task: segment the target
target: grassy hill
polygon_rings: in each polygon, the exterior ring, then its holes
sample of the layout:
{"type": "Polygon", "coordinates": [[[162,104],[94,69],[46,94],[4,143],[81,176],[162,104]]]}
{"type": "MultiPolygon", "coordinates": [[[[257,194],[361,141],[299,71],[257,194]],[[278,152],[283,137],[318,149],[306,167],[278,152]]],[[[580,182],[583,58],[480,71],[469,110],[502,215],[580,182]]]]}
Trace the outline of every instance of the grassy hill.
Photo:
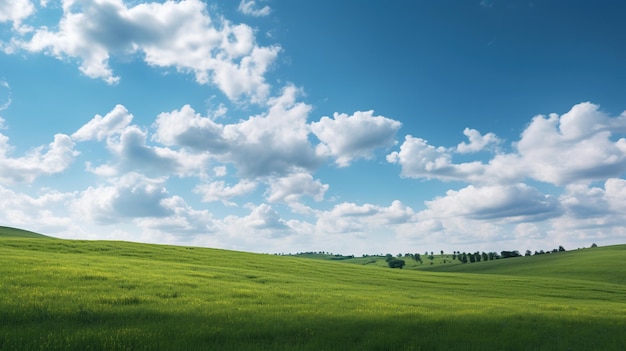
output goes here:
{"type": "MultiPolygon", "coordinates": [[[[626,284],[607,273],[595,279],[587,279],[575,272],[554,276],[525,272],[505,273],[505,265],[492,270],[496,274],[422,271],[388,269],[369,264],[345,264],[341,261],[328,261],[211,249],[101,241],[40,240],[29,238],[0,237],[0,350],[392,350],[590,350],[626,350],[623,332],[626,328],[626,284]]],[[[561,258],[573,257],[591,264],[603,264],[616,276],[624,276],[626,271],[613,254],[615,247],[564,253],[561,258]]],[[[535,270],[556,269],[558,261],[532,261],[535,270]]]]}
{"type": "Polygon", "coordinates": [[[626,284],[626,270],[619,267],[626,267],[622,263],[626,257],[626,245],[612,245],[614,246],[599,247],[531,256],[511,258],[475,263],[447,265],[442,264],[422,267],[423,270],[438,272],[474,273],[524,276],[535,277],[566,278],[626,284]]]}
{"type": "Polygon", "coordinates": [[[0,226],[0,238],[5,237],[11,237],[32,238],[48,238],[47,236],[29,231],[10,227],[0,226]]]}

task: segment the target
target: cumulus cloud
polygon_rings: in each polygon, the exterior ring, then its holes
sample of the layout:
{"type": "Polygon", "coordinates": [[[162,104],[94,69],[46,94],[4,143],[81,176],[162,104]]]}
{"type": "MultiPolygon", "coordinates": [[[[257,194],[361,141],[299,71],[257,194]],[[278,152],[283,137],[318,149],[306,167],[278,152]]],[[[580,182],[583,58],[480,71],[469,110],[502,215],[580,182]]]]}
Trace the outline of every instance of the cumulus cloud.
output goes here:
{"type": "Polygon", "coordinates": [[[221,201],[227,205],[234,205],[229,201],[231,198],[247,194],[255,190],[257,186],[256,182],[248,180],[243,180],[232,186],[227,186],[224,181],[216,181],[204,184],[197,185],[194,189],[194,192],[202,195],[202,201],[208,202],[221,201]]]}
{"type": "Polygon", "coordinates": [[[79,141],[96,140],[101,141],[107,137],[115,134],[119,134],[128,126],[129,126],[133,118],[133,115],[129,113],[123,105],[116,105],[115,108],[104,116],[97,115],[90,121],[84,125],[72,135],[72,139],[79,141]]]}
{"type": "Polygon", "coordinates": [[[294,234],[294,231],[287,220],[283,219],[281,215],[271,206],[267,204],[261,204],[259,205],[250,205],[250,214],[244,217],[230,216],[225,217],[221,225],[228,232],[233,232],[233,235],[238,236],[242,234],[234,234],[244,232],[249,237],[254,237],[275,238],[288,236],[294,234]]]}
{"type": "Polygon", "coordinates": [[[485,173],[485,165],[478,161],[456,164],[452,162],[452,153],[447,149],[443,147],[436,147],[429,145],[426,140],[407,135],[404,142],[400,147],[400,151],[395,151],[387,156],[387,161],[391,163],[396,163],[402,165],[401,175],[404,177],[449,180],[460,180],[473,181],[478,179],[485,173]]]}
{"type": "Polygon", "coordinates": [[[69,136],[62,134],[56,134],[53,141],[45,147],[41,146],[30,150],[25,156],[14,158],[10,157],[9,155],[13,148],[8,144],[9,138],[0,133],[0,182],[5,184],[24,183],[31,183],[39,176],[59,173],[65,170],[79,153],[73,149],[75,145],[69,136]]]}
{"type": "Polygon", "coordinates": [[[204,170],[204,165],[207,158],[205,155],[188,153],[184,150],[177,151],[166,147],[153,146],[147,145],[148,133],[133,125],[120,129],[130,118],[128,113],[118,113],[123,109],[116,107],[116,109],[103,118],[95,118],[77,131],[75,135],[78,139],[93,138],[98,138],[109,135],[106,141],[107,148],[114,156],[115,160],[99,166],[94,167],[88,162],[88,170],[103,176],[118,176],[127,172],[142,172],[155,176],[162,176],[174,174],[182,177],[201,174],[204,170]],[[111,135],[114,131],[120,135],[111,135]],[[118,118],[113,116],[122,116],[118,118]]]}
{"type": "Polygon", "coordinates": [[[207,210],[198,210],[194,209],[179,196],[173,196],[160,200],[160,204],[166,212],[168,216],[154,216],[137,218],[136,223],[144,232],[148,236],[171,234],[177,235],[180,240],[180,235],[202,235],[213,234],[216,229],[215,219],[211,213],[207,210]]]}
{"type": "Polygon", "coordinates": [[[312,197],[316,201],[322,201],[324,196],[330,185],[324,184],[318,179],[314,180],[312,175],[307,173],[295,173],[280,178],[272,179],[270,182],[270,186],[266,194],[269,202],[283,202],[292,204],[300,201],[301,197],[305,195],[312,197]]]}
{"type": "Polygon", "coordinates": [[[517,150],[530,178],[558,185],[565,185],[569,183],[599,179],[604,179],[622,174],[626,169],[626,139],[622,138],[614,141],[613,136],[626,133],[626,112],[616,118],[611,118],[603,112],[599,110],[599,106],[589,103],[582,103],[575,106],[567,113],[561,116],[552,113],[549,117],[540,115],[535,117],[522,134],[521,138],[516,145],[517,150]]]}
{"type": "Polygon", "coordinates": [[[221,162],[234,164],[240,175],[249,178],[288,174],[304,169],[312,170],[321,162],[308,139],[309,131],[307,121],[311,106],[297,101],[300,90],[291,85],[284,88],[281,95],[268,99],[267,103],[268,111],[264,114],[253,116],[238,123],[223,125],[216,123],[208,117],[202,117],[188,106],[176,111],[161,114],[155,123],[156,131],[155,139],[167,145],[182,147],[198,152],[204,152],[221,162]]]}
{"type": "MultiPolygon", "coordinates": [[[[463,181],[476,184],[486,184],[490,183],[509,184],[526,179],[536,180],[560,186],[577,182],[604,179],[621,175],[626,169],[626,139],[615,137],[626,133],[626,112],[614,118],[599,110],[599,106],[589,103],[580,103],[562,116],[553,113],[548,117],[541,115],[534,117],[517,142],[513,143],[513,152],[496,154],[489,162],[476,161],[460,163],[454,163],[452,150],[444,147],[433,147],[424,139],[407,136],[399,151],[394,151],[387,156],[388,162],[399,164],[402,168],[401,173],[403,177],[463,181]]],[[[462,143],[455,148],[459,152],[476,151],[488,144],[496,142],[498,138],[488,133],[484,136],[466,128],[466,134],[470,139],[470,144],[462,143]]]]}
{"type": "Polygon", "coordinates": [[[241,0],[240,5],[239,3],[238,9],[241,13],[257,17],[260,17],[269,15],[271,11],[270,7],[266,5],[261,8],[258,8],[256,1],[252,0],[241,0]]]}
{"type": "Polygon", "coordinates": [[[477,152],[482,150],[491,144],[498,144],[502,141],[493,133],[488,133],[482,136],[479,131],[475,130],[476,129],[464,128],[463,134],[467,136],[470,143],[462,142],[457,145],[456,151],[460,153],[472,153],[477,152]]]}
{"type": "Polygon", "coordinates": [[[74,197],[74,193],[64,193],[50,189],[43,189],[35,196],[17,192],[0,186],[0,220],[3,224],[33,230],[41,230],[47,233],[61,230],[76,229],[75,224],[70,215],[64,211],[64,210],[74,197]]]}
{"type": "Polygon", "coordinates": [[[535,221],[542,220],[560,215],[562,211],[558,199],[552,196],[543,194],[536,189],[523,183],[512,185],[498,185],[478,187],[471,185],[458,191],[449,190],[444,197],[440,197],[425,203],[428,208],[419,215],[424,218],[443,218],[459,216],[480,220],[505,219],[515,221],[535,221]]]}
{"type": "Polygon", "coordinates": [[[136,173],[129,173],[117,179],[111,179],[112,184],[89,188],[81,192],[77,199],[72,204],[72,208],[76,215],[87,220],[100,224],[113,224],[128,219],[140,217],[166,217],[172,214],[170,207],[165,206],[163,201],[167,199],[168,193],[164,186],[164,179],[151,179],[136,173]]]}
{"type": "Polygon", "coordinates": [[[389,231],[393,225],[410,223],[416,221],[415,214],[412,208],[406,206],[401,202],[396,200],[388,207],[371,204],[358,205],[358,204],[344,202],[336,205],[332,210],[319,213],[317,224],[317,229],[322,232],[331,233],[359,233],[376,231],[382,227],[389,231]]]}
{"type": "Polygon", "coordinates": [[[580,219],[585,219],[603,217],[619,217],[626,209],[626,180],[618,178],[609,178],[603,183],[604,187],[590,186],[582,184],[575,184],[569,185],[565,188],[565,192],[560,196],[560,200],[566,209],[569,217],[580,219]]]}
{"type": "Polygon", "coordinates": [[[5,22],[12,22],[13,28],[16,30],[20,30],[22,21],[32,15],[35,11],[35,7],[30,0],[0,0],[0,23],[5,22]]]}
{"type": "Polygon", "coordinates": [[[180,110],[176,110],[159,114],[155,122],[157,131],[153,139],[169,146],[175,145],[185,147],[195,151],[206,151],[216,154],[222,154],[227,150],[229,142],[224,135],[224,126],[216,123],[211,119],[207,117],[203,117],[199,114],[189,105],[185,105],[180,110]]]}
{"type": "Polygon", "coordinates": [[[175,69],[181,72],[193,73],[199,84],[214,84],[232,101],[246,95],[252,102],[263,102],[268,95],[270,88],[263,77],[281,49],[277,46],[264,47],[257,45],[252,27],[242,24],[234,24],[218,16],[213,18],[209,15],[206,4],[199,0],[191,0],[142,3],[135,6],[128,5],[119,0],[85,1],[63,0],[63,15],[57,26],[36,28],[30,39],[25,36],[14,38],[11,51],[19,48],[34,52],[42,52],[61,59],[77,59],[80,63],[80,69],[87,77],[103,79],[110,84],[117,84],[121,78],[115,75],[109,64],[110,57],[124,57],[141,56],[146,63],[152,66],[175,69]]]}
{"type": "Polygon", "coordinates": [[[337,165],[341,167],[348,166],[352,160],[362,158],[371,158],[374,150],[378,148],[392,146],[395,142],[394,137],[401,126],[400,122],[381,116],[374,116],[373,111],[357,112],[350,116],[342,113],[335,113],[332,118],[322,117],[319,122],[311,122],[311,130],[322,143],[316,148],[319,154],[335,157],[337,165]]]}

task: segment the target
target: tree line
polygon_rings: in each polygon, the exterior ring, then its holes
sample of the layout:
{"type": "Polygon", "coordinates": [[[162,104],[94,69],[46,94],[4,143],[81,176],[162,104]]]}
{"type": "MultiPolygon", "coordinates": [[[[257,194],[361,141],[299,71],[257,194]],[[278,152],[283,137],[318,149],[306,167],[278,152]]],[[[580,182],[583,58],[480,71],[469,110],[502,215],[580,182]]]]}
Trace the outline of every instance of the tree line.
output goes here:
{"type": "MultiPolygon", "coordinates": [[[[530,250],[526,250],[525,254],[523,255],[517,250],[510,251],[504,250],[499,253],[495,252],[481,252],[477,251],[473,252],[469,252],[453,251],[452,255],[447,255],[447,258],[452,260],[448,262],[444,252],[442,249],[439,256],[443,258],[443,263],[451,263],[452,261],[456,260],[462,263],[475,263],[483,261],[488,261],[515,257],[528,256],[532,256],[533,254],[530,250]]],[[[408,259],[412,259],[421,264],[424,263],[423,258],[429,260],[431,265],[434,264],[435,253],[426,251],[422,256],[420,253],[411,253],[399,254],[395,257],[390,254],[385,254],[385,259],[390,268],[398,268],[402,269],[406,264],[406,260],[400,259],[403,257],[408,259]]],[[[539,255],[566,251],[563,246],[559,246],[558,249],[554,249],[546,251],[542,250],[534,252],[534,255],[539,255]]]]}

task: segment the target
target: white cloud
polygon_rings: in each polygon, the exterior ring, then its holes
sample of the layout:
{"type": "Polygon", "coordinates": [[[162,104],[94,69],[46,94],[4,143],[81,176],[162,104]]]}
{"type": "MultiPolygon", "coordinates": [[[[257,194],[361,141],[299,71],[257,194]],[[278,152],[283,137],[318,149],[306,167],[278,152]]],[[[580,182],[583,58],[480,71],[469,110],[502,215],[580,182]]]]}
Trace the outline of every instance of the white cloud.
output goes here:
{"type": "MultiPolygon", "coordinates": [[[[514,152],[498,154],[486,163],[479,161],[460,163],[454,163],[452,159],[453,153],[449,148],[430,146],[426,140],[408,135],[398,151],[394,151],[387,156],[388,162],[402,165],[401,175],[404,177],[462,181],[475,184],[509,184],[527,179],[532,179],[560,186],[581,181],[599,180],[622,175],[626,169],[626,139],[622,138],[615,140],[615,136],[626,133],[626,112],[616,118],[612,118],[600,111],[598,106],[588,103],[580,103],[562,116],[554,114],[547,118],[543,116],[536,116],[522,134],[519,141],[513,144],[514,152]]],[[[497,142],[495,135],[486,140],[490,133],[483,136],[466,129],[467,134],[470,138],[470,144],[461,143],[457,147],[458,152],[476,151],[485,142],[497,142]]]]}
{"type": "Polygon", "coordinates": [[[481,151],[489,145],[492,144],[498,144],[502,141],[493,133],[488,133],[482,136],[479,131],[475,130],[476,129],[464,128],[463,134],[467,136],[469,140],[469,144],[465,142],[462,142],[457,145],[456,151],[460,153],[472,153],[476,152],[481,151]]]}
{"type": "Polygon", "coordinates": [[[65,210],[75,194],[71,193],[63,193],[49,189],[42,189],[37,196],[32,196],[14,191],[0,186],[0,220],[3,224],[36,231],[40,230],[44,233],[54,232],[60,230],[77,229],[75,223],[65,210]]]}
{"type": "Polygon", "coordinates": [[[131,125],[125,128],[119,136],[107,138],[106,144],[108,149],[112,152],[118,162],[112,162],[93,168],[89,167],[95,173],[105,176],[119,175],[128,172],[141,172],[157,176],[167,176],[174,174],[182,177],[203,174],[205,163],[207,156],[199,154],[191,154],[183,150],[177,151],[167,148],[147,145],[147,132],[143,131],[136,126],[131,125]]]}
{"type": "Polygon", "coordinates": [[[96,140],[101,141],[107,137],[115,134],[119,134],[128,126],[129,126],[133,118],[133,115],[129,113],[123,105],[116,105],[115,108],[104,116],[97,115],[90,121],[77,130],[72,136],[73,139],[79,141],[96,140]]]}
{"type": "Polygon", "coordinates": [[[295,101],[300,92],[295,86],[286,86],[280,96],[269,99],[267,103],[268,112],[234,124],[221,125],[206,117],[201,116],[188,106],[176,111],[160,114],[155,123],[157,129],[155,140],[170,146],[177,146],[190,149],[196,152],[203,152],[223,163],[232,163],[240,174],[248,179],[273,175],[284,175],[306,169],[316,168],[320,161],[308,139],[308,126],[306,122],[311,108],[309,105],[295,101]]]}
{"type": "Polygon", "coordinates": [[[583,180],[604,179],[622,174],[626,169],[626,139],[621,138],[613,142],[613,134],[622,134],[626,132],[626,113],[614,119],[599,110],[599,106],[588,103],[582,103],[575,106],[567,113],[560,117],[553,113],[547,118],[543,116],[536,116],[522,134],[521,138],[516,147],[528,176],[534,179],[558,185],[563,185],[583,180]]]}
{"type": "Polygon", "coordinates": [[[312,197],[316,201],[322,201],[324,196],[330,185],[324,184],[318,179],[314,180],[311,174],[305,173],[295,173],[280,178],[272,179],[270,182],[270,186],[267,192],[267,200],[270,202],[283,202],[292,204],[299,202],[302,196],[305,195],[312,197]]]}
{"type": "Polygon", "coordinates": [[[41,146],[31,150],[24,157],[12,158],[9,155],[13,148],[8,144],[9,138],[0,133],[0,183],[10,184],[17,183],[31,183],[39,176],[59,173],[65,170],[79,153],[74,150],[74,144],[69,136],[62,134],[56,134],[53,141],[47,147],[41,146]]]}
{"type": "Polygon", "coordinates": [[[226,186],[225,181],[216,181],[205,184],[198,185],[194,188],[194,192],[202,195],[202,201],[208,202],[221,201],[227,205],[233,205],[229,200],[234,197],[245,195],[255,190],[257,186],[256,182],[248,180],[243,180],[232,186],[226,186]]]}
{"type": "Polygon", "coordinates": [[[398,201],[394,201],[389,207],[384,207],[372,204],[366,204],[360,205],[352,203],[341,203],[336,205],[332,210],[318,213],[317,230],[326,233],[374,233],[382,230],[393,236],[393,226],[396,225],[416,222],[414,210],[398,201]]]}
{"type": "Polygon", "coordinates": [[[225,166],[217,166],[213,168],[214,173],[216,177],[222,177],[226,175],[227,173],[227,167],[225,166]]]}
{"type": "Polygon", "coordinates": [[[215,154],[219,154],[223,153],[227,150],[229,141],[224,136],[224,126],[216,123],[211,119],[207,117],[203,117],[199,114],[195,112],[191,106],[185,105],[179,110],[159,114],[155,122],[157,129],[154,139],[155,140],[169,146],[175,145],[185,147],[195,151],[207,151],[215,154]]]}
{"type": "MultiPolygon", "coordinates": [[[[11,95],[11,89],[9,83],[5,81],[0,81],[0,111],[2,111],[8,109],[12,102],[11,95]]],[[[0,120],[0,129],[4,128],[3,127],[2,124],[2,120],[0,120]]]]}
{"type": "Polygon", "coordinates": [[[171,209],[164,204],[168,194],[164,186],[164,179],[150,179],[136,173],[131,173],[116,179],[111,179],[112,184],[106,186],[90,187],[82,192],[72,204],[72,208],[76,216],[100,224],[111,224],[121,222],[125,220],[142,217],[166,217],[172,214],[171,209]]]}
{"type": "Polygon", "coordinates": [[[261,204],[257,206],[251,205],[251,211],[249,215],[244,217],[228,216],[224,219],[222,224],[225,230],[229,232],[239,233],[232,235],[240,236],[243,231],[247,236],[254,237],[277,238],[294,234],[294,230],[290,227],[290,223],[281,217],[277,211],[269,205],[265,204],[261,204]]]}
{"type": "Polygon", "coordinates": [[[252,0],[241,0],[238,9],[241,13],[257,17],[260,17],[269,15],[271,11],[270,7],[266,5],[258,9],[256,1],[252,0]]]}
{"type": "Polygon", "coordinates": [[[168,212],[169,216],[151,217],[144,217],[135,219],[138,226],[143,229],[145,235],[154,236],[161,236],[167,233],[177,235],[179,241],[191,240],[193,238],[180,238],[181,235],[189,236],[213,234],[216,229],[215,221],[211,213],[206,210],[196,210],[189,206],[180,196],[172,196],[172,197],[161,199],[160,204],[168,212]]]}
{"type": "Polygon", "coordinates": [[[318,153],[335,157],[337,165],[341,167],[348,166],[352,160],[362,158],[371,158],[375,149],[394,145],[396,133],[401,126],[400,122],[381,116],[374,116],[372,111],[358,111],[351,115],[335,113],[332,119],[328,117],[322,117],[319,122],[311,122],[311,130],[319,139],[323,143],[318,146],[318,153]]]}
{"type": "Polygon", "coordinates": [[[9,51],[20,48],[33,52],[43,52],[61,59],[70,58],[80,61],[80,69],[87,77],[103,79],[110,84],[117,84],[121,78],[114,74],[109,64],[110,57],[141,56],[148,65],[176,69],[181,72],[193,73],[199,84],[214,84],[232,101],[246,95],[252,102],[263,102],[268,95],[270,87],[265,81],[264,75],[280,50],[279,46],[263,47],[256,45],[253,29],[243,24],[235,25],[220,17],[212,18],[208,13],[206,4],[199,0],[190,0],[143,3],[131,7],[120,0],[84,1],[64,0],[63,5],[63,16],[58,25],[58,32],[46,27],[36,28],[30,38],[22,37],[13,39],[13,47],[9,51]]]}
{"type": "Polygon", "coordinates": [[[12,22],[14,30],[20,30],[22,21],[30,16],[35,12],[35,8],[31,1],[27,0],[0,0],[0,23],[5,22],[12,22]]]}
{"type": "Polygon", "coordinates": [[[430,146],[426,140],[407,135],[404,142],[400,147],[400,151],[395,151],[387,156],[387,161],[391,163],[399,163],[402,167],[401,175],[404,177],[449,180],[461,180],[470,181],[479,180],[485,171],[485,165],[478,161],[458,164],[452,163],[452,154],[447,148],[430,146]]]}
{"type": "Polygon", "coordinates": [[[460,216],[478,220],[497,220],[501,219],[520,222],[542,220],[560,215],[562,211],[558,199],[550,195],[543,194],[536,189],[520,182],[519,184],[505,186],[499,185],[477,187],[470,185],[458,191],[449,190],[445,197],[439,197],[433,200],[425,202],[427,209],[420,213],[420,218],[446,218],[460,216]]]}
{"type": "Polygon", "coordinates": [[[598,187],[592,187],[582,184],[574,184],[570,185],[565,188],[565,193],[561,195],[560,200],[567,210],[567,216],[582,220],[586,219],[603,217],[610,218],[622,218],[621,214],[626,210],[626,180],[618,178],[609,178],[604,183],[604,188],[598,187]]]}

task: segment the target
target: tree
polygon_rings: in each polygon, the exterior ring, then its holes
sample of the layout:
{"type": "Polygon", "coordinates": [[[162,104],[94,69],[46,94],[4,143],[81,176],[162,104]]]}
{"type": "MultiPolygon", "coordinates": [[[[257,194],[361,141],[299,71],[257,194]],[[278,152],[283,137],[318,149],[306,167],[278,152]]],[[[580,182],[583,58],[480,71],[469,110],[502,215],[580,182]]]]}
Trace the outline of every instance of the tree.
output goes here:
{"type": "Polygon", "coordinates": [[[464,251],[460,256],[460,261],[463,263],[467,263],[468,259],[467,260],[467,255],[464,251]]]}
{"type": "Polygon", "coordinates": [[[388,261],[388,266],[391,268],[398,268],[403,269],[401,268],[405,265],[405,261],[400,259],[393,258],[392,260],[388,261]]]}
{"type": "Polygon", "coordinates": [[[525,255],[526,256],[531,256],[532,254],[533,253],[529,250],[526,250],[525,255]]]}
{"type": "Polygon", "coordinates": [[[390,254],[386,254],[385,257],[385,261],[388,262],[389,262],[395,258],[390,254]]]}
{"type": "Polygon", "coordinates": [[[591,248],[596,248],[597,246],[597,244],[593,243],[592,242],[591,248]]]}
{"type": "Polygon", "coordinates": [[[419,253],[415,253],[417,254],[414,254],[414,257],[415,261],[419,262],[421,264],[422,262],[421,257],[419,253]]]}
{"type": "Polygon", "coordinates": [[[485,261],[487,261],[489,258],[488,254],[484,252],[482,252],[481,257],[482,255],[482,260],[485,261]]]}
{"type": "Polygon", "coordinates": [[[470,253],[469,255],[468,253],[470,263],[474,263],[476,261],[475,256],[474,254],[470,253]]]}
{"type": "Polygon", "coordinates": [[[504,258],[517,257],[521,256],[519,252],[516,250],[514,251],[501,251],[501,257],[504,258]]]}
{"type": "Polygon", "coordinates": [[[563,252],[566,251],[563,246],[559,246],[558,250],[559,252],[563,252]]]}

